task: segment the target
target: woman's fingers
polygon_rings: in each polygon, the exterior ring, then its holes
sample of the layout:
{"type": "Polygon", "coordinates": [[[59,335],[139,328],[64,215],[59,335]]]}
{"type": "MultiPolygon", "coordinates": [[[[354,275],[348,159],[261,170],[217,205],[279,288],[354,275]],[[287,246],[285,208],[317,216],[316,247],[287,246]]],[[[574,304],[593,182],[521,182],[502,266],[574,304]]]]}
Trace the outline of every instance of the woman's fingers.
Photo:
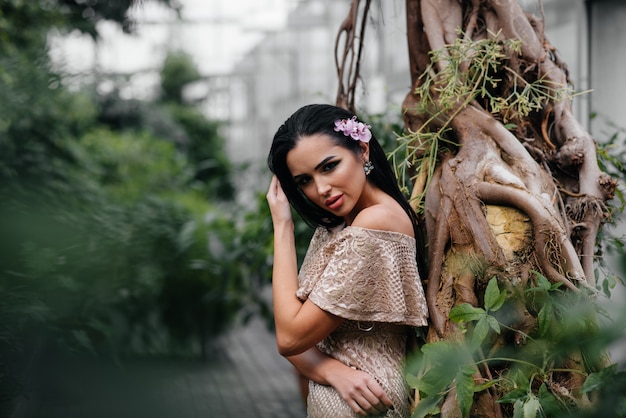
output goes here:
{"type": "Polygon", "coordinates": [[[374,400],[366,398],[361,405],[363,409],[371,415],[375,415],[382,414],[386,413],[390,408],[390,406],[386,405],[377,398],[374,397],[374,400]]]}
{"type": "Polygon", "coordinates": [[[353,411],[359,415],[366,416],[370,414],[364,409],[361,406],[356,400],[352,399],[350,399],[347,403],[353,411]]]}
{"type": "Polygon", "coordinates": [[[361,388],[359,392],[355,394],[354,399],[355,403],[359,406],[360,411],[353,408],[357,413],[365,412],[366,415],[377,415],[386,413],[389,409],[393,409],[393,404],[392,402],[377,382],[373,380],[368,381],[366,386],[361,388]]]}
{"type": "Polygon", "coordinates": [[[372,394],[375,398],[375,402],[371,402],[373,405],[383,409],[385,411],[389,409],[393,409],[393,404],[392,400],[388,397],[386,393],[378,383],[374,380],[375,385],[368,385],[368,389],[370,390],[372,394]]]}
{"type": "Polygon", "coordinates": [[[354,412],[360,415],[372,415],[384,413],[388,410],[393,408],[393,403],[375,378],[368,373],[353,367],[344,367],[336,370],[332,375],[333,379],[330,383],[354,412]]]}
{"type": "Polygon", "coordinates": [[[284,220],[289,221],[291,220],[291,211],[289,202],[276,176],[273,176],[266,196],[269,205],[273,220],[276,221],[280,221],[284,220]]]}
{"type": "Polygon", "coordinates": [[[274,202],[276,198],[278,181],[276,176],[273,176],[270,183],[266,197],[270,203],[274,202]]]}

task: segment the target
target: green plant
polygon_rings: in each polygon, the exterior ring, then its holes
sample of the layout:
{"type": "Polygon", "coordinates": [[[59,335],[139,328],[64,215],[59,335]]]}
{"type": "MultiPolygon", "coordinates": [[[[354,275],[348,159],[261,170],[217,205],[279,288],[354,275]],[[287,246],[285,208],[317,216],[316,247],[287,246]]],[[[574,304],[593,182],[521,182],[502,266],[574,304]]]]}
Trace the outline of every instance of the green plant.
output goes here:
{"type": "MultiPolygon", "coordinates": [[[[602,390],[615,390],[610,384],[624,381],[623,372],[619,372],[615,363],[604,368],[605,351],[610,343],[621,338],[621,317],[602,327],[598,326],[597,315],[602,312],[596,302],[585,295],[562,291],[559,284],[552,284],[537,272],[534,283],[522,292],[515,289],[500,289],[496,276],[490,280],[484,294],[482,308],[465,303],[454,307],[449,318],[461,328],[463,334],[462,340],[433,342],[422,346],[421,351],[409,364],[407,379],[409,385],[418,391],[421,398],[413,417],[438,416],[442,400],[450,391],[454,391],[462,416],[469,416],[477,392],[489,391],[501,406],[505,416],[522,417],[552,417],[575,416],[581,413],[592,414],[594,410],[588,402],[589,397],[602,396],[602,390]],[[522,302],[528,310],[537,312],[538,324],[526,334],[512,326],[511,306],[522,302]],[[585,383],[579,390],[583,395],[582,400],[565,388],[564,381],[570,373],[582,373],[567,366],[574,356],[586,365],[585,383]],[[494,347],[487,342],[501,333],[508,333],[510,339],[520,341],[515,347],[494,347]],[[487,380],[481,379],[478,370],[487,365],[497,365],[501,373],[487,380]]],[[[622,413],[614,416],[626,416],[626,399],[621,398],[622,413]]]]}
{"type": "Polygon", "coordinates": [[[389,153],[402,189],[408,191],[411,184],[418,180],[422,191],[413,197],[418,213],[423,212],[423,201],[438,160],[446,150],[453,150],[459,147],[451,134],[454,117],[474,101],[480,102],[490,112],[498,117],[508,129],[516,128],[515,122],[541,109],[550,101],[557,102],[575,95],[567,86],[556,85],[546,78],[528,81],[507,66],[509,54],[521,54],[521,40],[499,40],[500,34],[496,33],[478,41],[461,35],[451,44],[441,49],[429,52],[431,62],[420,78],[420,82],[414,93],[419,99],[416,103],[416,113],[428,116],[416,131],[399,136],[397,148],[389,153]],[[504,92],[500,91],[504,77],[510,78],[511,88],[504,92]]]}
{"type": "MultiPolygon", "coordinates": [[[[598,163],[601,168],[614,177],[620,179],[620,186],[616,189],[611,212],[607,227],[598,237],[598,247],[599,273],[603,278],[602,288],[606,295],[610,295],[610,291],[618,283],[624,284],[622,278],[626,278],[626,264],[618,259],[626,259],[626,251],[624,231],[625,226],[624,211],[626,207],[626,197],[624,193],[626,189],[626,164],[626,130],[612,123],[608,123],[613,131],[606,140],[600,142],[598,146],[598,163]],[[604,262],[603,254],[607,254],[618,260],[617,265],[623,268],[621,279],[604,262]]],[[[597,115],[592,115],[593,119],[597,115]]]]}

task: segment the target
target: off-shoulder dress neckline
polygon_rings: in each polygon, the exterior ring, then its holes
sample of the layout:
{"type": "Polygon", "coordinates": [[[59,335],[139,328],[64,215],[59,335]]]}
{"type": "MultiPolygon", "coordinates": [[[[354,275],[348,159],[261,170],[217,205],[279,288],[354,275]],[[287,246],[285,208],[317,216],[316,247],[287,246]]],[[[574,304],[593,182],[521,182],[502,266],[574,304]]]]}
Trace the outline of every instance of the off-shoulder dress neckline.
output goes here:
{"type": "Polygon", "coordinates": [[[393,236],[400,237],[404,237],[408,239],[415,240],[415,238],[409,235],[402,232],[371,228],[342,224],[332,228],[325,228],[332,234],[339,234],[343,232],[352,230],[361,231],[372,232],[376,234],[379,233],[384,235],[387,234],[393,236]]]}

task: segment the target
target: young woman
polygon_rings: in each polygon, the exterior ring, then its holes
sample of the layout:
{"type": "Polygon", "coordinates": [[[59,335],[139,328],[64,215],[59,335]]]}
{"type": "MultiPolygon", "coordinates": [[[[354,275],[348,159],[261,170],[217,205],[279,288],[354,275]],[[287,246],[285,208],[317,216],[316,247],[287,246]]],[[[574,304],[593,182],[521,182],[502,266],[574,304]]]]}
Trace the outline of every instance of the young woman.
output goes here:
{"type": "Polygon", "coordinates": [[[407,338],[412,327],[427,325],[427,308],[417,268],[415,236],[417,228],[416,216],[401,193],[385,154],[366,124],[360,122],[348,111],[329,105],[308,105],[295,112],[275,133],[267,163],[274,174],[267,195],[274,228],[273,300],[278,350],[294,364],[299,371],[310,379],[307,405],[308,417],[349,417],[372,414],[389,417],[409,417],[409,398],[403,375],[407,338]],[[298,274],[291,206],[309,225],[317,227],[298,274]]]}

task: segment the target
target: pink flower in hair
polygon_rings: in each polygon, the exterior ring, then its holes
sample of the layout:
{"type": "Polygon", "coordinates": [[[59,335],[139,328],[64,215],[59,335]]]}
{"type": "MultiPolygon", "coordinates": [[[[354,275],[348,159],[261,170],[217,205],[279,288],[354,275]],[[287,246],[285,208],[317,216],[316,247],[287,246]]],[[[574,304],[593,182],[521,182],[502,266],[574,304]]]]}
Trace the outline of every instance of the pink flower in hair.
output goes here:
{"type": "Polygon", "coordinates": [[[356,121],[356,116],[351,117],[353,118],[347,119],[339,119],[334,122],[335,125],[334,130],[337,132],[342,132],[346,136],[350,137],[354,140],[357,140],[365,143],[369,142],[372,136],[370,129],[370,125],[360,122],[356,121]]]}

